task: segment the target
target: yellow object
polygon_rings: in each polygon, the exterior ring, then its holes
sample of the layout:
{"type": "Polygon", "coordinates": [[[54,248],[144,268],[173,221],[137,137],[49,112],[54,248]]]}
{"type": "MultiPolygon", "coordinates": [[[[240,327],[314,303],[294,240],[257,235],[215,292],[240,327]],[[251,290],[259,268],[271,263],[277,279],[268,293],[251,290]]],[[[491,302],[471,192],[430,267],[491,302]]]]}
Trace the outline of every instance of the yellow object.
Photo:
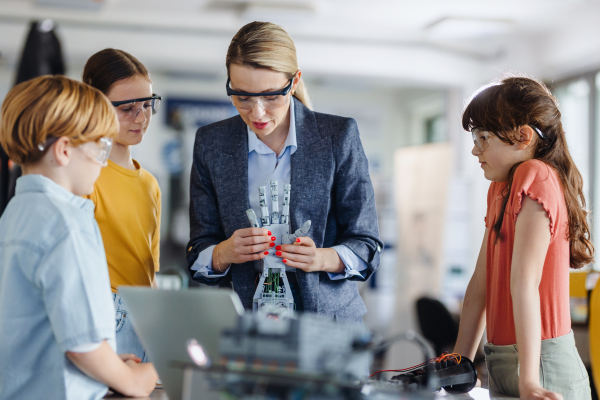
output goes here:
{"type": "Polygon", "coordinates": [[[590,348],[590,354],[593,379],[596,387],[596,391],[600,393],[600,285],[596,284],[596,285],[592,292],[590,302],[589,340],[590,348]]]}
{"type": "Polygon", "coordinates": [[[108,265],[112,292],[117,294],[117,287],[121,285],[137,285],[150,286],[154,280],[155,272],[159,270],[160,222],[161,210],[161,193],[156,179],[134,160],[135,170],[126,169],[109,160],[108,166],[104,168],[95,184],[93,193],[88,197],[96,204],[95,214],[103,239],[108,265]]]}
{"type": "Polygon", "coordinates": [[[579,271],[571,271],[570,274],[570,297],[576,297],[583,298],[587,299],[588,295],[587,296],[586,281],[588,273],[587,271],[583,272],[579,271]]]}

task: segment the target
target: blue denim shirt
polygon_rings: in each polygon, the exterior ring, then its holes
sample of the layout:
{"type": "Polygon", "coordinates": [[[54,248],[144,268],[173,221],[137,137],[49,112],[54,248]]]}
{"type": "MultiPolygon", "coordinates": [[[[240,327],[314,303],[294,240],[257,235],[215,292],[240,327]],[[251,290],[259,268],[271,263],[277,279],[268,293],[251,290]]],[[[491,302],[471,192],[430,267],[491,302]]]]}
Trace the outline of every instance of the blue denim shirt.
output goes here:
{"type": "Polygon", "coordinates": [[[16,195],[10,202],[0,220],[0,399],[100,399],[107,391],[106,385],[92,379],[79,370],[66,356],[66,352],[84,344],[106,340],[115,350],[115,312],[112,300],[107,266],[102,239],[94,217],[92,201],[76,196],[49,179],[40,175],[25,175],[17,180],[16,195]]]}
{"type": "MultiPolygon", "coordinates": [[[[256,134],[247,125],[248,145],[248,195],[250,207],[260,216],[260,211],[258,191],[259,185],[268,187],[272,179],[279,181],[278,188],[280,203],[278,209],[282,209],[284,183],[290,183],[291,171],[291,156],[297,149],[294,102],[290,101],[290,126],[284,145],[284,149],[279,156],[258,138],[256,134]]],[[[361,272],[367,269],[367,264],[355,254],[345,245],[337,245],[332,247],[337,252],[345,267],[345,271],[341,273],[327,273],[331,280],[345,279],[351,276],[362,276],[361,272]]],[[[202,251],[199,255],[191,270],[196,271],[193,277],[218,278],[225,276],[228,272],[229,268],[220,274],[215,274],[212,268],[212,254],[215,246],[213,245],[202,251]]]]}

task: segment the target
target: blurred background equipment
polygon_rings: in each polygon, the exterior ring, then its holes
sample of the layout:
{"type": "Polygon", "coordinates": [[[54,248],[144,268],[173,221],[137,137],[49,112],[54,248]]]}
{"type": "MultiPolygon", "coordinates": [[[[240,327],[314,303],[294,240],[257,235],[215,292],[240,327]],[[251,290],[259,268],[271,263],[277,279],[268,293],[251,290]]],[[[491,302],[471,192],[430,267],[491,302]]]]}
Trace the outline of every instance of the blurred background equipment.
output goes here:
{"type": "Polygon", "coordinates": [[[259,314],[247,313],[238,319],[237,327],[222,331],[218,360],[212,360],[207,356],[202,343],[193,339],[187,342],[189,357],[193,362],[175,363],[185,371],[182,394],[184,399],[196,398],[199,393],[222,391],[238,399],[267,398],[308,399],[433,399],[441,388],[452,394],[468,393],[477,383],[477,373],[472,362],[458,354],[445,354],[438,357],[433,357],[433,351],[419,335],[412,331],[401,333],[383,341],[373,339],[371,332],[362,325],[332,321],[327,318],[309,313],[299,314],[283,319],[272,319],[259,314]],[[364,379],[364,374],[375,352],[400,340],[416,342],[421,347],[425,361],[411,368],[389,371],[399,373],[391,381],[371,380],[383,371],[379,371],[364,379]]]}
{"type": "MultiPolygon", "coordinates": [[[[53,21],[48,18],[40,22],[36,21],[31,22],[29,32],[20,59],[17,70],[15,85],[42,75],[65,75],[65,65],[60,42],[55,32],[55,26],[53,21]]],[[[14,195],[16,179],[22,174],[19,166],[10,167],[8,157],[0,145],[0,215],[2,214],[8,202],[14,195]]]]}
{"type": "MultiPolygon", "coordinates": [[[[17,80],[21,67],[32,66],[38,61],[25,61],[25,50],[34,31],[30,21],[54,21],[51,31],[59,35],[70,78],[79,79],[85,62],[95,52],[110,47],[129,51],[149,68],[154,89],[163,95],[166,106],[156,117],[143,142],[134,148],[134,157],[157,178],[163,194],[161,269],[186,271],[185,246],[189,237],[189,181],[196,128],[235,115],[235,110],[225,93],[226,72],[224,64],[227,47],[236,30],[251,20],[268,20],[282,25],[294,40],[307,88],[317,111],[356,118],[375,190],[381,237],[386,244],[379,269],[370,281],[359,285],[369,311],[364,318],[366,327],[383,336],[420,326],[414,303],[423,296],[441,301],[452,315],[460,315],[463,296],[472,273],[484,233],[487,190],[489,186],[472,154],[472,137],[461,129],[460,119],[464,103],[477,88],[511,69],[545,81],[558,99],[569,148],[586,184],[584,188],[593,226],[592,239],[599,249],[600,225],[594,215],[600,208],[600,51],[600,1],[544,0],[424,0],[417,2],[405,0],[283,0],[0,0],[0,102],[17,80]],[[448,149],[441,158],[425,156],[432,145],[448,149]],[[397,151],[414,163],[396,163],[397,151]]],[[[586,366],[599,365],[589,353],[594,353],[594,304],[586,296],[593,284],[582,294],[574,284],[572,296],[573,327],[579,351],[586,366]],[[591,314],[590,328],[586,310],[591,314]]],[[[377,369],[410,367],[421,361],[419,348],[404,341],[376,358],[377,369]]],[[[4,157],[0,177],[0,211],[8,199],[8,160],[4,157]]],[[[186,283],[175,275],[166,274],[164,287],[184,287],[186,283]]],[[[50,39],[33,56],[47,55],[54,45],[50,39]]],[[[600,377],[597,366],[591,376],[600,377]]],[[[50,24],[39,22],[46,31],[50,24]]]]}
{"type": "Polygon", "coordinates": [[[425,338],[433,344],[435,353],[440,354],[446,352],[450,353],[454,347],[458,334],[458,324],[447,309],[442,302],[436,299],[425,297],[417,299],[416,307],[420,330],[425,338]]]}

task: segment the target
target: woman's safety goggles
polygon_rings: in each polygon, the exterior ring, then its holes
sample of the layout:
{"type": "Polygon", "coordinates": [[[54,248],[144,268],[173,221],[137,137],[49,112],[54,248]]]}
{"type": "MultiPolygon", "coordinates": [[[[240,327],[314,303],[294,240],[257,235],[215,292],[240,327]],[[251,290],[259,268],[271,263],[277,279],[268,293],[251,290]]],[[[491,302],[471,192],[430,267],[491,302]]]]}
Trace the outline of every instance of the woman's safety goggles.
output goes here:
{"type": "Polygon", "coordinates": [[[289,83],[281,90],[271,92],[255,93],[240,92],[231,88],[230,83],[230,79],[228,78],[226,85],[227,94],[230,98],[234,106],[237,108],[245,110],[252,110],[255,104],[257,103],[265,110],[272,110],[280,107],[286,104],[288,99],[287,95],[290,91],[292,87],[294,78],[290,79],[289,83]]]}
{"type": "MultiPolygon", "coordinates": [[[[474,144],[479,150],[481,152],[485,151],[489,146],[489,140],[493,134],[489,131],[487,131],[483,128],[479,127],[474,127],[471,131],[474,144]]],[[[528,125],[539,135],[541,139],[545,140],[546,136],[542,133],[540,129],[532,125],[528,125]]]]}
{"type": "Polygon", "coordinates": [[[113,140],[109,138],[102,138],[97,141],[89,142],[82,144],[78,147],[82,149],[86,156],[91,160],[99,164],[104,166],[107,162],[112,148],[113,140]]]}
{"type": "Polygon", "coordinates": [[[150,116],[157,113],[162,97],[154,94],[151,97],[141,98],[121,101],[111,102],[116,109],[119,120],[124,121],[134,121],[142,110],[146,118],[150,118],[150,116]]]}

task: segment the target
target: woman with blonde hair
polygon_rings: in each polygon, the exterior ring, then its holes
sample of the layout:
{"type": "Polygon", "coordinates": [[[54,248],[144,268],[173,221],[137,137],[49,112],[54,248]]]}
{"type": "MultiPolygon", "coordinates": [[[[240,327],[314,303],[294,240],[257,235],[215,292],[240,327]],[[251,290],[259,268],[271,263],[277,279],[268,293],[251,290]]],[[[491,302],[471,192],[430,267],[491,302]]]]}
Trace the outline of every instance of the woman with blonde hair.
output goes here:
{"type": "Polygon", "coordinates": [[[341,320],[361,321],[366,310],[355,281],[365,281],[378,268],[382,243],[379,239],[373,189],[368,172],[368,165],[354,119],[313,112],[297,61],[295,46],[288,34],[279,26],[266,22],[253,22],[241,28],[231,41],[226,58],[228,77],[225,89],[240,115],[201,128],[197,131],[191,177],[190,202],[191,231],[187,254],[189,268],[193,278],[208,285],[232,283],[246,308],[252,308],[259,270],[253,264],[268,256],[279,258],[286,266],[296,310],[315,312],[341,320]],[[310,230],[292,244],[276,246],[268,226],[249,228],[246,209],[260,210],[258,188],[264,186],[270,189],[270,183],[276,179],[280,211],[284,206],[283,186],[291,184],[289,203],[289,222],[292,233],[308,220],[313,221],[310,230]]]}

